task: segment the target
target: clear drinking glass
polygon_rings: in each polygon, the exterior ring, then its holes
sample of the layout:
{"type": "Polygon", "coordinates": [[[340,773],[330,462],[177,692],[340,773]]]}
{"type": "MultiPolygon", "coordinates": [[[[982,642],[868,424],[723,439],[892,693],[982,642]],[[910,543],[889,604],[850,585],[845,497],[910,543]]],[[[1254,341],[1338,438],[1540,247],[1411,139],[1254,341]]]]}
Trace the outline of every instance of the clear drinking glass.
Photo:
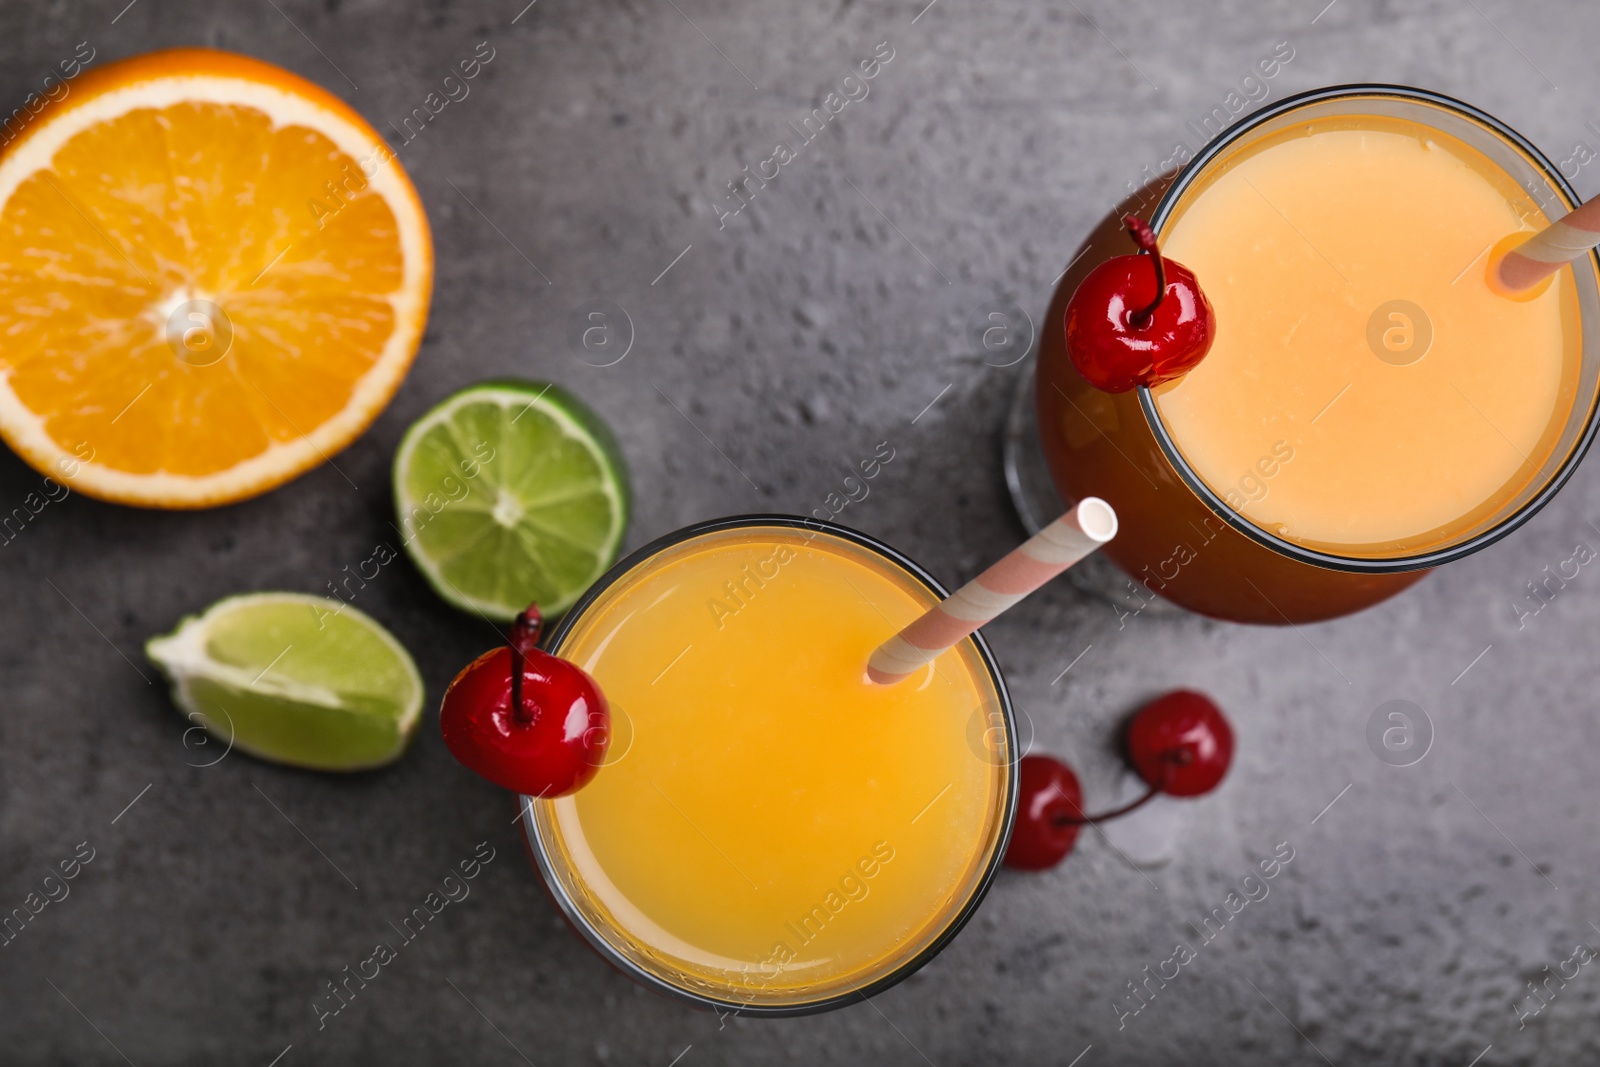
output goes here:
{"type": "MultiPolygon", "coordinates": [[[[1069,502],[1092,494],[1112,502],[1122,520],[1118,538],[1102,550],[1126,575],[1101,577],[1102,592],[1124,587],[1124,601],[1161,598],[1197,612],[1226,620],[1275,624],[1307,622],[1349,614],[1392,596],[1434,568],[1470,554],[1509,534],[1546,504],[1573,473],[1595,434],[1600,373],[1600,261],[1590,253],[1562,272],[1558,284],[1570,287],[1579,315],[1582,352],[1574,389],[1561,412],[1555,443],[1519,491],[1443,539],[1363,553],[1321,550],[1280,537],[1240,514],[1197,474],[1174,439],[1149,388],[1116,395],[1099,392],[1077,376],[1066,356],[1063,340],[1064,306],[1084,275],[1109,255],[1127,252],[1126,241],[1108,240],[1120,215],[1109,217],[1092,249],[1062,278],[1042,329],[1035,383],[1037,424],[1019,403],[1008,437],[1008,479],[1025,521],[1044,521],[1053,506],[1036,462],[1041,449],[1056,490],[1069,502]]],[[[1375,116],[1412,122],[1455,138],[1485,155],[1552,217],[1559,217],[1580,201],[1557,167],[1511,128],[1471,106],[1428,91],[1383,84],[1333,87],[1294,96],[1241,120],[1210,143],[1170,184],[1150,220],[1159,235],[1183,209],[1199,182],[1260,140],[1314,120],[1375,116]]]]}
{"type": "MultiPolygon", "coordinates": [[[[592,671],[612,706],[614,735],[607,762],[592,783],[570,798],[521,800],[529,850],[554,900],[580,935],[608,962],[647,986],[705,1007],[768,1015],[805,1014],[859,1001],[903,979],[938,953],[972,916],[1001,862],[1015,816],[1017,739],[1007,688],[985,643],[975,635],[938,660],[937,671],[961,693],[892,737],[852,736],[854,677],[827,668],[830,654],[843,664],[859,643],[860,685],[871,648],[947,593],[923,568],[885,544],[836,524],[789,516],[743,516],[689,526],[638,550],[596,583],[559,623],[547,647],[592,671]],[[754,740],[738,729],[703,729],[721,710],[698,719],[697,695],[755,712],[762,725],[754,740]],[[817,702],[791,679],[783,693],[762,692],[765,665],[748,661],[769,655],[775,677],[788,663],[817,663],[817,702]],[[731,924],[753,925],[798,956],[737,954],[719,934],[731,924]],[[801,807],[809,826],[784,823],[783,800],[825,771],[834,785],[801,807]],[[708,800],[695,784],[731,780],[753,763],[762,769],[754,789],[708,800]],[[945,795],[945,776],[921,780],[902,751],[936,752],[957,788],[945,795]],[[853,619],[872,634],[839,653],[837,634],[814,622],[853,619]],[[922,870],[947,872],[936,892],[916,888],[914,906],[895,894],[922,870]],[[764,610],[769,644],[739,645],[735,632],[764,610]],[[738,561],[749,545],[753,568],[727,566],[728,583],[706,578],[706,559],[738,561]],[[851,609],[821,587],[838,566],[846,595],[859,586],[863,597],[851,609]],[[659,639],[666,651],[691,645],[656,676],[658,660],[637,650],[659,639]],[[828,801],[847,796],[845,811],[895,812],[864,826],[828,801]],[[816,831],[824,847],[786,859],[804,831],[816,831]],[[840,854],[848,826],[850,867],[810,862],[814,856],[840,854]],[[741,614],[700,613],[707,589],[741,614]],[[858,756],[859,773],[837,770],[859,752],[890,754],[881,764],[858,756]],[[652,825],[634,799],[654,803],[657,792],[666,804],[652,825]],[[807,755],[790,726],[825,739],[807,755]],[[778,721],[777,708],[793,709],[817,724],[778,721]],[[672,829],[682,833],[685,847],[661,844],[672,829]],[[742,832],[752,816],[772,834],[742,832]],[[779,884],[763,874],[779,868],[794,876],[779,884]],[[669,906],[655,891],[670,881],[675,886],[669,906]],[[589,791],[609,786],[619,791],[601,799],[589,791]],[[790,563],[772,545],[790,545],[790,563]],[[870,802],[855,805],[855,788],[870,802]]],[[[903,682],[908,710],[922,712],[918,686],[937,692],[933,671],[903,682]]]]}

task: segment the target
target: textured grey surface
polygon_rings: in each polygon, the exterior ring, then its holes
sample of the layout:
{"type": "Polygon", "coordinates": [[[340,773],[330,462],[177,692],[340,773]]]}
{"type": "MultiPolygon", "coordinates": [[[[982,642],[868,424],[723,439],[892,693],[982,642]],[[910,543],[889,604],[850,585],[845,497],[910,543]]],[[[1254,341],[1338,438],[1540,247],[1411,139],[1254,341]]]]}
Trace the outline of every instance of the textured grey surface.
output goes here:
{"type": "MultiPolygon", "coordinates": [[[[1015,372],[984,366],[964,337],[967,314],[999,296],[1040,314],[1065,259],[1126,182],[1160,163],[1280,40],[1295,50],[1270,94],[1359,79],[1423,84],[1478,103],[1563,160],[1577,141],[1600,147],[1599,7],[1492,0],[1140,4],[1014,0],[869,3],[536,0],[497,3],[113,0],[0,8],[0,99],[17,101],[85,38],[107,59],[183,42],[239,48],[323,83],[387,131],[484,39],[497,50],[485,75],[400,154],[427,202],[439,259],[432,323],[416,366],[388,413],[337,461],[258,501],[206,513],[158,515],[69,497],[1,549],[0,907],[10,910],[83,840],[97,851],[70,891],[0,953],[0,1059],[7,1063],[521,1063],[987,1063],[1420,1063],[1570,1062],[1599,1052],[1600,970],[1584,966],[1535,1017],[1524,985],[1599,939],[1594,631],[1600,620],[1600,579],[1586,568],[1519,631],[1512,604],[1581,542],[1600,546],[1600,470],[1591,461],[1555,505],[1511,539],[1357,618],[1292,631],[1140,616],[1119,631],[1112,610],[1058,585],[993,625],[990,637],[1043,747],[1070,757],[1095,798],[1114,782],[1113,726],[1144,697],[1178,684],[1208,688],[1235,717],[1238,764],[1220,793],[1200,803],[1177,861],[1144,875],[1091,838],[1055,873],[1002,877],[973,925],[926,972],[868,1005],[799,1021],[719,1021],[635,990],[562,928],[519,850],[509,798],[457,768],[430,727],[394,769],[347,779],[292,772],[233,756],[207,769],[139,650],[143,639],[226,593],[275,587],[316,592],[388,536],[388,457],[407,422],[452,388],[492,374],[547,376],[586,396],[618,429],[637,477],[634,545],[692,520],[752,509],[810,512],[881,439],[897,458],[841,520],[893,542],[954,583],[1018,538],[999,475],[997,429],[1015,372]],[[309,1003],[485,839],[499,851],[473,889],[320,1033],[309,1003]],[[885,40],[895,58],[751,206],[720,229],[711,204],[885,40]],[[1408,769],[1383,766],[1366,746],[1368,716],[1391,698],[1422,705],[1438,734],[1428,757],[1408,769]],[[567,343],[573,309],[598,299],[625,307],[637,334],[627,359],[605,370],[585,365],[567,343]],[[1290,866],[1209,945],[1190,931],[1280,841],[1296,850],[1290,866]],[[1199,957],[1120,1031],[1113,1001],[1183,940],[1199,957]]],[[[405,562],[387,566],[356,600],[416,650],[432,696],[492,635],[443,606],[405,562]]],[[[9,511],[39,480],[10,455],[0,457],[0,504],[9,511]]],[[[1594,164],[1576,176],[1580,192],[1600,188],[1594,164]]]]}

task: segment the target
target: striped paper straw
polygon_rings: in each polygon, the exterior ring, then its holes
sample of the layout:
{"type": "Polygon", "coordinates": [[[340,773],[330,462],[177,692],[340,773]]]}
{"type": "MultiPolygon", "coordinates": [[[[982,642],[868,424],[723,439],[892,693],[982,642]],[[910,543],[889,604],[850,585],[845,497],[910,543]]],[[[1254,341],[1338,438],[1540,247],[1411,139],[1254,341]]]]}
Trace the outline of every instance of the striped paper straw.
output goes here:
{"type": "Polygon", "coordinates": [[[866,671],[872,682],[888,685],[901,681],[1114,537],[1118,527],[1116,514],[1106,501],[1089,496],[946,599],[932,607],[873,652],[866,671]]]}
{"type": "Polygon", "coordinates": [[[1529,289],[1560,269],[1564,265],[1586,254],[1600,242],[1600,198],[1595,198],[1579,206],[1562,218],[1530,236],[1502,255],[1490,279],[1507,291],[1516,292],[1529,289]]]}

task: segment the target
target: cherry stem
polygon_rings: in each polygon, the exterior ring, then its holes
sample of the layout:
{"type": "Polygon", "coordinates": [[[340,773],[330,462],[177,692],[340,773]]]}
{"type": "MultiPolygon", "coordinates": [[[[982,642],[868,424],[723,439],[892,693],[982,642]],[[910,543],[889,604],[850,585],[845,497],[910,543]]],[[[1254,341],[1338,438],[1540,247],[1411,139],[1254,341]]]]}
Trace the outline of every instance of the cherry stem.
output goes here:
{"type": "Polygon", "coordinates": [[[514,720],[523,724],[531,724],[535,717],[525,706],[522,699],[523,678],[528,654],[536,649],[542,629],[542,616],[536,604],[531,604],[517,618],[512,625],[509,642],[512,656],[511,693],[511,712],[514,720]]]}
{"type": "Polygon", "coordinates": [[[1156,283],[1156,296],[1150,304],[1130,316],[1130,324],[1139,330],[1148,327],[1155,311],[1163,301],[1165,294],[1165,278],[1164,261],[1160,253],[1155,235],[1150,226],[1140,218],[1130,214],[1126,216],[1123,221],[1133,239],[1141,251],[1150,255],[1154,264],[1156,283]]]}
{"type": "Polygon", "coordinates": [[[1143,796],[1121,807],[1093,815],[1084,815],[1080,808],[1078,817],[1066,816],[1058,817],[1051,822],[1057,826],[1098,824],[1132,812],[1141,807],[1164,791],[1174,769],[1192,762],[1193,757],[1190,749],[1180,748],[1161,752],[1161,783],[1151,785],[1143,796]]]}
{"type": "Polygon", "coordinates": [[[1129,813],[1144,805],[1161,792],[1160,788],[1152,786],[1145,794],[1136,800],[1121,807],[1093,815],[1080,815],[1076,817],[1069,816],[1056,818],[1053,823],[1057,826],[1097,824],[1129,813]]]}

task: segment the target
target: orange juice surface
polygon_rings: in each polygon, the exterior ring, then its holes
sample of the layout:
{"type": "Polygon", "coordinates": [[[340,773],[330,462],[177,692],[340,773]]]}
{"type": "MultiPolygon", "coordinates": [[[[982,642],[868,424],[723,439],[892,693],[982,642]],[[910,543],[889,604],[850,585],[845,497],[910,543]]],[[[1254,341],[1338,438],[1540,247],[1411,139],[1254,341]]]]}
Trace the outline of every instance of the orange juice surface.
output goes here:
{"type": "Polygon", "coordinates": [[[970,897],[997,845],[1007,789],[1004,753],[995,753],[996,691],[969,641],[901,685],[883,688],[864,680],[872,649],[934,601],[934,595],[900,568],[841,538],[777,526],[701,534],[642,563],[587,608],[557,650],[595,676],[614,710],[614,747],[594,781],[572,796],[549,803],[544,819],[584,907],[626,955],[690,988],[737,1001],[777,1001],[848,989],[873,979],[936,939],[970,897]]]}
{"type": "Polygon", "coordinates": [[[1157,390],[1156,407],[1187,462],[1229,505],[1262,529],[1312,548],[1358,557],[1404,554],[1441,545],[1479,527],[1528,485],[1551,452],[1575,397],[1580,349],[1577,298],[1570,269],[1534,300],[1516,301],[1492,294],[1486,281],[1489,246],[1515,232],[1543,225],[1547,218],[1530,196],[1482,153],[1437,130],[1392,117],[1360,116],[1313,120],[1242,144],[1183,196],[1163,230],[1163,251],[1194,271],[1217,312],[1217,340],[1204,362],[1181,380],[1157,390]]]}

